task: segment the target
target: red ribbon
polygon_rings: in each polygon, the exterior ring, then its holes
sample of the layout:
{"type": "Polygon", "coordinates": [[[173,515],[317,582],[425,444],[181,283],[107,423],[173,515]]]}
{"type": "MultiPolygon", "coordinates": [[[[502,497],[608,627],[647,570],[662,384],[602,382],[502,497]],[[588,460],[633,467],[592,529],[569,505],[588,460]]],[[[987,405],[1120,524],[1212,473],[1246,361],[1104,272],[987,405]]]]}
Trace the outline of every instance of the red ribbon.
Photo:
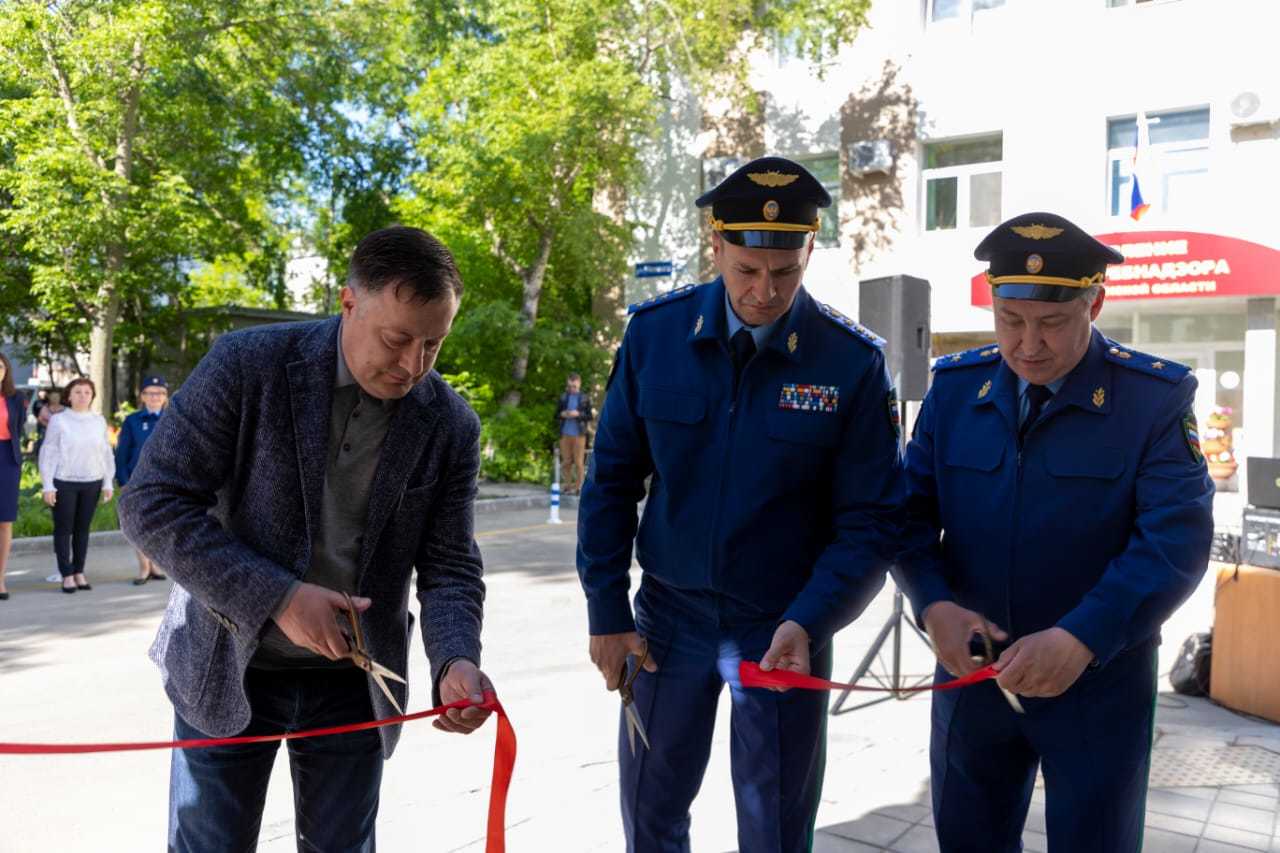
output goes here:
{"type": "Polygon", "coordinates": [[[941,684],[897,688],[839,683],[786,670],[763,671],[757,662],[742,660],[739,667],[739,677],[743,687],[781,687],[817,690],[830,690],[834,689],[870,692],[912,692],[939,691],[961,688],[995,678],[1000,674],[993,665],[988,665],[965,676],[941,684]]]}
{"type": "Polygon", "coordinates": [[[442,715],[449,710],[476,707],[493,712],[497,717],[497,729],[487,827],[486,853],[505,853],[505,818],[506,802],[517,751],[516,736],[505,711],[493,691],[486,691],[482,703],[464,699],[423,711],[373,721],[271,735],[144,742],[57,744],[15,743],[0,743],[0,755],[47,755],[199,748],[280,741],[350,733],[442,715]]]}

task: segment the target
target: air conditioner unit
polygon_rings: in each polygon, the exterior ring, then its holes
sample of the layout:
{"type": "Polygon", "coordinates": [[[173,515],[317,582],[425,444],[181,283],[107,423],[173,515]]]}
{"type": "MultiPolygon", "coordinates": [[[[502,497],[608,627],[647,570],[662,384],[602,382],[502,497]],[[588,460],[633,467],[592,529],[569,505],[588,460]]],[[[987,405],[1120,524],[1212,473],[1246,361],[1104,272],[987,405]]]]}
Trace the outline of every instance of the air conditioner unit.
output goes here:
{"type": "Polygon", "coordinates": [[[1224,112],[1230,127],[1240,127],[1270,124],[1280,120],[1280,93],[1263,88],[1254,88],[1238,92],[1226,99],[1224,103],[1224,112]]]}
{"type": "Polygon", "coordinates": [[[848,147],[848,168],[851,173],[858,176],[864,176],[874,174],[889,174],[893,167],[892,147],[890,141],[881,139],[853,142],[848,147]]]}

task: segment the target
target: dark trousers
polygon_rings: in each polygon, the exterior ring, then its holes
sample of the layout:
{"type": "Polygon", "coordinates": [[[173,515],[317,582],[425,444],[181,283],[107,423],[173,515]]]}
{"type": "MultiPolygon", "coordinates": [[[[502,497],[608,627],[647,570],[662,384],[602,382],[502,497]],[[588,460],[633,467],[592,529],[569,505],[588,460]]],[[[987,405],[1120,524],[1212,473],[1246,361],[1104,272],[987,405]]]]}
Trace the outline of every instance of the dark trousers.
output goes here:
{"type": "MultiPolygon", "coordinates": [[[[268,784],[279,742],[172,751],[167,850],[177,853],[243,853],[256,849],[268,784]]],[[[359,732],[287,741],[294,794],[296,843],[299,853],[374,853],[375,826],[383,764],[381,741],[376,728],[359,732]]],[[[353,667],[349,670],[247,670],[246,687],[252,711],[251,721],[241,735],[273,734],[373,720],[367,675],[353,667]]],[[[175,739],[208,737],[175,714],[175,739]]]]}
{"type": "MultiPolygon", "coordinates": [[[[650,742],[649,750],[637,741],[637,754],[632,757],[623,717],[619,737],[622,811],[628,852],[636,853],[681,853],[689,850],[690,806],[699,788],[708,763],[719,696],[726,683],[731,690],[731,768],[737,814],[739,849],[745,853],[793,853],[810,849],[825,766],[825,692],[742,689],[737,668],[742,659],[759,660],[769,646],[778,620],[742,612],[742,606],[712,593],[677,591],[646,578],[636,598],[637,627],[660,667],[656,673],[641,672],[634,683],[635,702],[650,742]]],[[[811,660],[813,674],[828,678],[832,669],[829,643],[811,660]]]]}
{"type": "MultiPolygon", "coordinates": [[[[936,693],[933,698],[931,756],[934,821],[942,853],[1015,853],[1022,850],[1021,838],[1039,767],[1045,779],[1047,845],[1049,853],[1137,853],[1141,849],[1155,701],[1157,658],[1154,642],[1116,657],[1108,666],[1086,672],[1069,691],[1053,699],[1021,699],[1026,715],[1015,714],[995,684],[984,683],[960,690],[936,693]]],[[[939,669],[939,679],[950,678],[939,669]]]]}
{"type": "Polygon", "coordinates": [[[85,562],[91,524],[97,504],[101,494],[102,481],[77,482],[55,479],[56,502],[52,510],[54,526],[54,548],[59,572],[63,578],[84,572],[85,562]]]}

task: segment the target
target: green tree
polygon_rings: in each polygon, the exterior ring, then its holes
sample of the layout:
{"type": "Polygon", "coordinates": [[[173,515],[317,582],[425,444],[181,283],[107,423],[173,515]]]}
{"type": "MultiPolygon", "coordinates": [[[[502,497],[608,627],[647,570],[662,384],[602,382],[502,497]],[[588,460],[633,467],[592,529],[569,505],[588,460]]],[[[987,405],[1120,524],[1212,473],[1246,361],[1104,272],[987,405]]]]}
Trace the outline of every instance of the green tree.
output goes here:
{"type": "MultiPolygon", "coordinates": [[[[500,264],[492,295],[519,311],[500,397],[505,409],[521,404],[548,295],[560,310],[549,315],[549,326],[590,315],[593,294],[623,276],[631,229],[618,213],[621,200],[643,180],[639,152],[653,137],[655,105],[679,81],[700,91],[745,79],[750,49],[780,38],[793,50],[820,62],[852,37],[864,22],[869,0],[592,0],[492,0],[452,38],[409,101],[418,152],[426,166],[408,178],[410,191],[396,208],[405,219],[434,228],[453,245],[483,246],[500,264]],[[506,281],[518,286],[502,294],[506,281]]],[[[754,100],[746,85],[728,85],[750,109],[754,100]]]]}
{"type": "Polygon", "coordinates": [[[59,3],[14,0],[0,7],[0,77],[13,92],[0,103],[0,140],[13,154],[0,170],[0,185],[9,203],[0,213],[0,229],[20,239],[29,264],[30,292],[39,306],[31,331],[36,338],[61,333],[73,347],[89,342],[89,373],[101,390],[97,404],[111,409],[114,335],[123,311],[135,306],[139,323],[156,305],[156,297],[182,291],[190,271],[204,261],[237,256],[258,287],[284,300],[282,235],[275,208],[287,175],[300,173],[306,114],[318,97],[312,57],[326,53],[325,3],[296,0],[87,0],[59,3]]]}

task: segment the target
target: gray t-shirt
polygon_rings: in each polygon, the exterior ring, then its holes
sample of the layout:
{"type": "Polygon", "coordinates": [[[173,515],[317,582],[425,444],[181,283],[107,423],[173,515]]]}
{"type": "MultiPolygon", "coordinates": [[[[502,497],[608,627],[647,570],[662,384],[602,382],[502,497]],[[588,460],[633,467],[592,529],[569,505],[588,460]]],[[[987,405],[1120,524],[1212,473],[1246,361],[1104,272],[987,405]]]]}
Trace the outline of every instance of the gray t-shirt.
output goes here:
{"type": "MultiPolygon", "coordinates": [[[[397,407],[397,400],[377,400],[359,388],[346,363],[339,339],[320,520],[311,542],[312,561],[303,580],[341,592],[357,594],[359,564],[370,495],[384,440],[397,407]]],[[[250,664],[260,668],[343,667],[354,665],[348,660],[333,661],[292,644],[273,620],[269,620],[261,638],[261,643],[250,664]]]]}

